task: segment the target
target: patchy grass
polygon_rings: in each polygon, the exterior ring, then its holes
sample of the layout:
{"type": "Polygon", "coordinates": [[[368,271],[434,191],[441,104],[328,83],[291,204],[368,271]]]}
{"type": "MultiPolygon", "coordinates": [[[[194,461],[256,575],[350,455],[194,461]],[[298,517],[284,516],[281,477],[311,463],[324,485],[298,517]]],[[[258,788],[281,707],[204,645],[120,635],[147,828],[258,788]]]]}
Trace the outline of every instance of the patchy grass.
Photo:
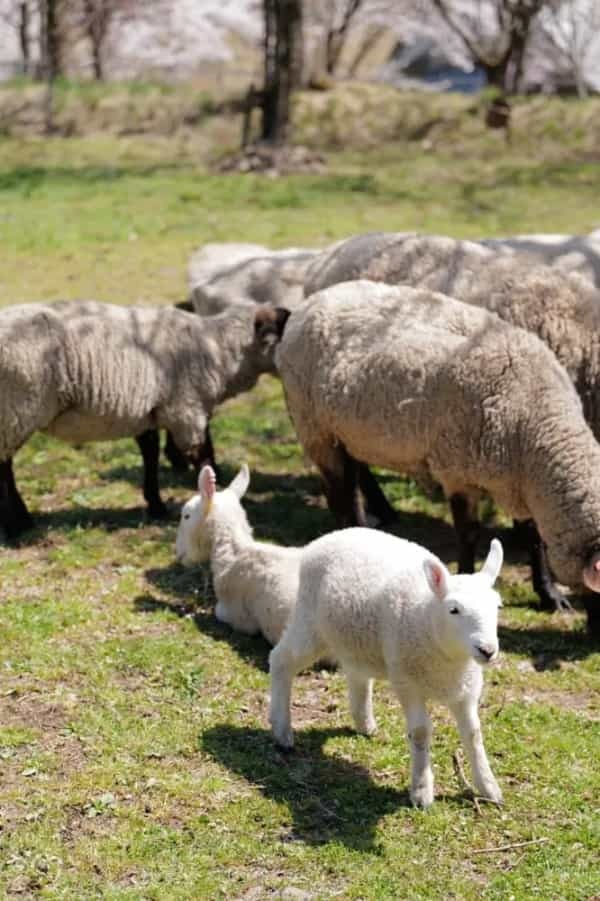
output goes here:
{"type": "MultiPolygon", "coordinates": [[[[191,479],[161,473],[174,518],[165,526],[146,522],[140,491],[141,463],[132,440],[74,449],[37,435],[18,453],[14,469],[39,526],[19,547],[0,547],[0,896],[9,897],[144,899],[234,898],[463,899],[590,899],[600,892],[600,708],[600,656],[583,632],[583,617],[547,616],[536,611],[522,558],[491,515],[489,525],[507,541],[500,663],[488,671],[483,720],[491,761],[505,792],[505,806],[475,808],[454,773],[451,757],[459,742],[447,713],[435,710],[436,804],[427,814],[411,810],[407,799],[408,754],[400,708],[384,685],[376,691],[379,734],[371,740],[353,734],[340,674],[315,670],[298,677],[293,701],[299,748],[286,758],[273,749],[266,728],[267,644],[232,632],[214,619],[206,574],[177,567],[172,552],[178,506],[191,492],[191,479]]],[[[177,300],[185,293],[185,262],[190,249],[208,238],[315,244],[364,228],[427,227],[460,235],[531,229],[582,231],[594,225],[598,187],[589,164],[519,162],[517,156],[476,160],[469,170],[450,157],[417,155],[388,147],[333,158],[325,178],[212,177],[181,150],[178,139],[140,142],[97,138],[0,144],[0,231],[3,245],[0,305],[21,298],[94,295],[124,302],[177,300]]],[[[303,543],[333,527],[316,478],[303,464],[276,380],[265,378],[253,393],[225,404],[215,420],[214,438],[226,479],[245,458],[254,472],[247,507],[258,536],[284,543],[303,543]]],[[[454,543],[444,503],[424,497],[412,482],[383,474],[384,487],[401,511],[399,530],[454,561],[454,543]]]]}

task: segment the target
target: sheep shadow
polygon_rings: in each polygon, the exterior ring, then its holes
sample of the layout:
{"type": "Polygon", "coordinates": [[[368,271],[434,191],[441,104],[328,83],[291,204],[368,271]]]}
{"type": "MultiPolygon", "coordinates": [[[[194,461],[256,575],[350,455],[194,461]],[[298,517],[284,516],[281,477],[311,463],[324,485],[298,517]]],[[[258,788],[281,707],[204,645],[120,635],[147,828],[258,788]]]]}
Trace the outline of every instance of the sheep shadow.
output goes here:
{"type": "Polygon", "coordinates": [[[278,750],[266,730],[228,724],[221,724],[204,731],[199,738],[200,748],[228,769],[259,789],[265,797],[289,807],[291,824],[282,837],[283,841],[301,841],[311,845],[321,845],[337,841],[357,851],[377,853],[376,829],[380,818],[411,806],[408,791],[376,784],[366,767],[337,756],[327,755],[323,749],[328,739],[355,734],[349,729],[308,729],[301,732],[295,752],[284,754],[278,750]]]}
{"type": "Polygon", "coordinates": [[[600,636],[591,635],[584,631],[564,631],[553,628],[522,628],[511,626],[499,626],[498,632],[501,650],[530,658],[536,671],[559,670],[563,662],[572,662],[585,659],[591,655],[600,652],[600,636]]]}
{"type": "Polygon", "coordinates": [[[34,511],[34,527],[16,538],[9,540],[0,531],[0,547],[15,548],[35,546],[48,540],[52,533],[68,533],[79,528],[101,528],[107,532],[136,529],[141,526],[160,525],[175,521],[176,509],[169,505],[169,520],[154,520],[149,518],[145,505],[129,508],[108,508],[104,507],[90,508],[77,505],[70,508],[53,511],[34,511]]]}

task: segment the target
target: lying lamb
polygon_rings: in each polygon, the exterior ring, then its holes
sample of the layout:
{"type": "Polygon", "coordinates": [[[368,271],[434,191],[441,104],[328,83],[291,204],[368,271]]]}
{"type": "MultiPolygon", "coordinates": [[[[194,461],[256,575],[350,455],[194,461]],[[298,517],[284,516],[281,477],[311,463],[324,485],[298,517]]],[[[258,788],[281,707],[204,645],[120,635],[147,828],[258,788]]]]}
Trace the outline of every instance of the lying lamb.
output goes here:
{"type": "Polygon", "coordinates": [[[283,304],[289,310],[302,301],[304,295],[303,286],[305,271],[308,265],[317,255],[319,251],[306,248],[291,248],[283,250],[274,250],[254,244],[212,244],[207,244],[193,255],[189,263],[188,274],[190,289],[189,308],[202,315],[214,315],[238,303],[260,303],[283,304]]]}
{"type": "Polygon", "coordinates": [[[237,307],[208,321],[170,307],[122,307],[94,302],[64,302],[53,304],[25,304],[0,311],[0,506],[0,525],[11,539],[33,524],[29,513],[15,485],[11,457],[36,430],[76,443],[135,436],[144,458],[144,494],[151,516],[166,515],[158,486],[158,428],[168,427],[179,450],[199,464],[203,458],[206,427],[214,407],[225,399],[252,387],[261,373],[273,369],[274,349],[287,315],[270,307],[237,307]]]}
{"type": "MultiPolygon", "coordinates": [[[[506,323],[490,312],[428,291],[364,281],[340,283],[311,297],[291,315],[275,356],[290,412],[303,447],[322,473],[329,504],[341,525],[365,525],[355,461],[384,467],[440,484],[449,498],[459,541],[460,571],[472,571],[478,526],[477,501],[486,492],[511,516],[522,519],[533,519],[545,543],[555,575],[567,585],[600,591],[600,449],[583,417],[579,399],[564,369],[537,336],[506,323]]],[[[588,608],[590,629],[597,605],[594,600],[588,608]]]]}
{"type": "MultiPolygon", "coordinates": [[[[504,247],[485,247],[478,243],[439,236],[398,234],[393,242],[391,236],[383,247],[372,235],[356,236],[341,244],[334,250],[324,254],[319,267],[314,263],[312,275],[307,282],[307,290],[317,290],[350,278],[365,278],[442,292],[465,302],[491,310],[508,322],[534,332],[550,347],[569,374],[581,398],[585,416],[596,437],[600,441],[600,362],[597,339],[600,328],[600,294],[591,283],[578,274],[531,263],[529,256],[514,255],[504,247]],[[359,255],[361,262],[360,268],[353,262],[359,255]]],[[[530,535],[533,581],[544,606],[566,606],[566,601],[553,586],[545,562],[543,546],[534,530],[530,535]]],[[[370,494],[377,498],[376,488],[370,494]]]]}
{"type": "Polygon", "coordinates": [[[494,539],[486,563],[476,575],[452,575],[438,559],[421,546],[374,530],[355,528],[331,533],[309,544],[302,559],[296,608],[281,640],[270,654],[271,688],[270,720],[276,743],[288,749],[293,743],[290,715],[291,688],[294,675],[326,654],[338,659],[346,677],[351,711],[357,730],[371,735],[376,727],[372,709],[372,679],[387,678],[404,707],[411,753],[411,800],[416,807],[429,807],[434,799],[433,775],[430,762],[431,724],[425,704],[429,698],[441,702],[452,711],[469,758],[478,795],[495,802],[501,802],[502,794],[487,760],[477,711],[483,683],[481,665],[491,662],[498,654],[497,615],[500,599],[493,587],[502,566],[502,545],[494,539]]]}
{"type": "Polygon", "coordinates": [[[301,548],[275,546],[254,540],[246,514],[240,502],[249,485],[249,469],[245,464],[226,490],[217,492],[215,472],[208,466],[202,467],[198,482],[199,493],[184,505],[176,538],[176,557],[187,567],[210,559],[217,604],[215,610],[215,618],[248,635],[261,632],[272,645],[280,639],[296,600],[301,548]]]}

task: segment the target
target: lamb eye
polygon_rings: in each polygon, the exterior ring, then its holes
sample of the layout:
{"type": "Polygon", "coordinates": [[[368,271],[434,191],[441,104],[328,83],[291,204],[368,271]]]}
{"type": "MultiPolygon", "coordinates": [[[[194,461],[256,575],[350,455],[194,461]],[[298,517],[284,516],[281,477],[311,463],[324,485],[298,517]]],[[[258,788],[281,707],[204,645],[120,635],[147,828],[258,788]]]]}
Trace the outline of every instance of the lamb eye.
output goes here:
{"type": "Polygon", "coordinates": [[[189,520],[191,514],[187,513],[183,515],[183,519],[188,520],[189,520]]]}
{"type": "Polygon", "coordinates": [[[459,607],[453,606],[449,608],[449,613],[453,615],[456,615],[460,613],[459,607]]]}

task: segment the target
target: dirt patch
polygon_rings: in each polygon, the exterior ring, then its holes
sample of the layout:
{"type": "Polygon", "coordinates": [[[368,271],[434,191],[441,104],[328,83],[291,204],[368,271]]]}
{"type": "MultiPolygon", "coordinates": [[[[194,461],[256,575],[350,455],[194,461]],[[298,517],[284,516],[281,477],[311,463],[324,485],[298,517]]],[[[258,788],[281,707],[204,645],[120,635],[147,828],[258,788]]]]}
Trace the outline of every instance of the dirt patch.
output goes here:
{"type": "Polygon", "coordinates": [[[322,174],[326,172],[326,163],[324,157],[319,153],[304,146],[279,145],[275,146],[261,143],[250,145],[239,152],[228,156],[218,162],[215,170],[221,173],[239,173],[256,172],[263,173],[271,177],[293,174],[322,174]]]}

